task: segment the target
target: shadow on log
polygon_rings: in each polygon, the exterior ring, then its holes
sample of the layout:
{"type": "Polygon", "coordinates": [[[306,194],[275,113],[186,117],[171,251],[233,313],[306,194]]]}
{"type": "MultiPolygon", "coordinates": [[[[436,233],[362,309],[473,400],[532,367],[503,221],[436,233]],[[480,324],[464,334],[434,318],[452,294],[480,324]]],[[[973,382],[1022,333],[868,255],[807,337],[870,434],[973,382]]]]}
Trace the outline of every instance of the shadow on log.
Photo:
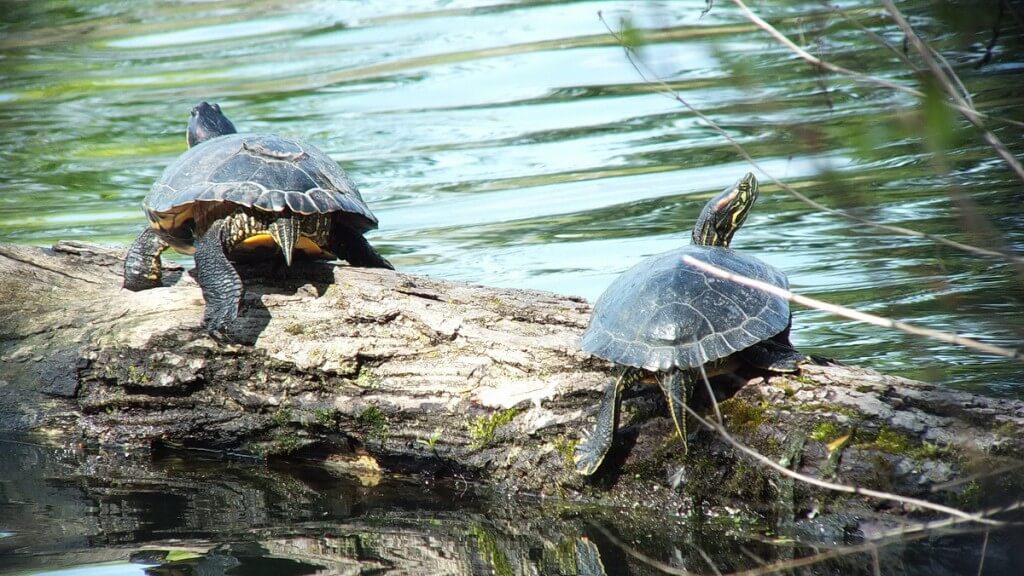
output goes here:
{"type": "MultiPolygon", "coordinates": [[[[165,269],[166,287],[135,293],[120,288],[123,250],[66,242],[49,249],[0,244],[0,416],[3,429],[25,430],[146,451],[156,446],[208,448],[270,457],[300,455],[388,469],[479,479],[506,490],[684,511],[688,506],[742,501],[747,508],[779,510],[795,519],[821,508],[877,514],[877,503],[793,486],[736,454],[707,429],[690,440],[690,455],[684,459],[656,386],[639,387],[626,399],[618,439],[597,477],[586,481],[572,473],[571,454],[583,431],[591,428],[599,393],[614,367],[577,350],[591,307],[582,299],[534,291],[490,288],[387,271],[311,263],[281,271],[252,270],[234,337],[250,343],[223,345],[209,338],[201,326],[203,302],[197,283],[178,267],[165,269]],[[677,490],[668,485],[672,476],[684,482],[677,490]]],[[[1024,451],[1024,402],[979,396],[847,366],[811,366],[794,376],[747,374],[716,382],[716,390],[740,389],[721,404],[726,425],[740,441],[807,474],[973,508],[1021,488],[1004,476],[976,475],[1014,465],[1024,451]]]]}

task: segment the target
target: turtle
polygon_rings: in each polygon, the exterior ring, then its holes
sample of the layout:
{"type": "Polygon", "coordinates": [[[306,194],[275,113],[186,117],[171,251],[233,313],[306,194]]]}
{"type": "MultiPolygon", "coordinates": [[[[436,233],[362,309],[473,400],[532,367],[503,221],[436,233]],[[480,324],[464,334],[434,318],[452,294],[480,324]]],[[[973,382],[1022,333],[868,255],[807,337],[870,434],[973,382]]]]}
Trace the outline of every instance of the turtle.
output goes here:
{"type": "Polygon", "coordinates": [[[124,287],[135,292],[161,286],[160,254],[169,247],[183,254],[194,254],[196,276],[205,301],[204,323],[208,332],[217,337],[236,318],[243,291],[242,281],[231,262],[282,256],[289,267],[295,253],[319,259],[343,259],[353,266],[394,269],[364,238],[364,232],[377,228],[378,222],[349,176],[324,151],[299,139],[271,134],[240,134],[218,105],[203,101],[191,109],[186,132],[188,150],[166,168],[142,202],[149,224],[137,237],[128,250],[124,266],[124,287]]]}
{"type": "Polygon", "coordinates": [[[598,469],[612,443],[623,390],[653,373],[663,392],[677,432],[686,444],[684,402],[692,383],[700,380],[702,371],[709,377],[747,366],[772,372],[796,372],[809,358],[795,349],[790,341],[791,315],[787,299],[719,277],[685,263],[683,257],[688,256],[726,270],[788,289],[786,274],[754,257],[729,248],[733,235],[742,226],[758,194],[758,181],[750,172],[714,197],[703,208],[692,231],[692,244],[644,259],[617,277],[598,299],[580,345],[584,352],[620,365],[619,375],[608,381],[598,408],[595,427],[575,449],[574,461],[577,472],[588,477],[598,469]]]}

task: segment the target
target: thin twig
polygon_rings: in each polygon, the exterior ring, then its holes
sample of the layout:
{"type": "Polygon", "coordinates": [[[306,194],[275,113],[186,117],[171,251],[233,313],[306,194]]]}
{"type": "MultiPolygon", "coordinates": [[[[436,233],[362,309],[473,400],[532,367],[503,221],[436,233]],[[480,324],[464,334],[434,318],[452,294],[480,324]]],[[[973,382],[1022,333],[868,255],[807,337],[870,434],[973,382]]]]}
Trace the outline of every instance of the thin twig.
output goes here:
{"type": "Polygon", "coordinates": [[[1001,31],[1001,25],[1005,7],[1004,2],[1000,0],[998,3],[998,11],[993,29],[992,37],[990,41],[986,46],[985,52],[975,65],[975,68],[980,68],[989,62],[992,56],[995,46],[998,41],[1001,31]]]}
{"type": "Polygon", "coordinates": [[[683,255],[682,262],[721,278],[726,279],[770,293],[795,303],[855,320],[888,328],[900,330],[910,334],[925,336],[936,340],[959,345],[987,353],[1024,361],[1024,354],[1019,350],[1002,347],[981,342],[967,337],[897,321],[800,295],[771,284],[733,273],[700,260],[688,255],[683,255]]]}
{"type": "Polygon", "coordinates": [[[723,439],[737,450],[749,456],[758,462],[784,475],[811,485],[833,491],[866,496],[872,498],[897,502],[906,505],[914,506],[957,517],[967,521],[971,521],[994,526],[1003,526],[1005,522],[988,518],[981,515],[968,513],[952,507],[934,503],[920,499],[872,489],[835,483],[810,476],[791,470],[779,464],[766,456],[736,440],[725,428],[712,421],[701,416],[688,405],[682,404],[686,411],[704,425],[717,432],[723,439]]]}
{"type": "MultiPolygon", "coordinates": [[[[730,573],[726,576],[759,576],[776,573],[816,564],[832,559],[859,553],[868,553],[880,547],[907,540],[924,537],[922,534],[903,539],[880,542],[874,540],[857,545],[834,549],[808,556],[776,562],[757,567],[730,573]]],[[[614,535],[606,528],[594,523],[589,524],[603,534],[606,539],[630,556],[639,561],[665,573],[682,576],[695,576],[696,573],[667,564],[644,554],[630,546],[614,535]]]]}
{"type": "Polygon", "coordinates": [[[937,59],[942,65],[946,73],[947,79],[955,83],[961,98],[965,101],[965,105],[975,110],[974,103],[969,91],[946,58],[939,52],[929,45],[928,49],[933,57],[937,59]]]}
{"type": "Polygon", "coordinates": [[[1011,0],[1003,0],[1002,4],[1004,5],[1006,9],[1010,14],[1016,22],[1018,28],[1024,29],[1024,19],[1017,11],[1015,6],[1011,2],[1011,0]]]}
{"type": "MultiPolygon", "coordinates": [[[[889,50],[899,58],[907,68],[916,71],[920,71],[920,68],[901,51],[897,49],[882,37],[872,30],[847,14],[842,8],[830,4],[823,0],[823,3],[842,18],[848,23],[856,27],[879,44],[889,50]]],[[[943,64],[950,72],[950,78],[956,82],[968,104],[973,108],[974,106],[972,99],[968,90],[957,75],[952,72],[952,67],[946,59],[938,52],[932,49],[932,53],[936,58],[940,59],[943,64]]]]}
{"type": "MultiPolygon", "coordinates": [[[[872,554],[883,547],[896,543],[904,543],[926,537],[937,528],[964,522],[961,518],[949,518],[941,522],[915,524],[907,528],[877,534],[859,545],[835,548],[809,556],[770,563],[750,553],[746,554],[760,566],[731,573],[726,576],[761,576],[816,564],[836,558],[861,553],[872,554]]],[[[613,544],[635,559],[665,573],[686,576],[692,576],[696,573],[660,561],[648,556],[628,545],[602,526],[594,523],[589,524],[599,531],[613,544]]],[[[993,511],[985,511],[986,516],[993,511]]]]}
{"type": "Polygon", "coordinates": [[[997,257],[1005,259],[1019,266],[1024,265],[1024,258],[1006,252],[988,249],[957,242],[944,237],[903,227],[879,223],[844,211],[828,207],[803,194],[777,178],[761,166],[744,147],[709,117],[693,106],[667,84],[648,70],[635,59],[633,53],[623,42],[621,36],[613,30],[599,13],[602,22],[611,35],[623,46],[627,59],[643,81],[658,86],[661,94],[680,103],[718,133],[737,150],[740,155],[769,180],[794,197],[817,210],[881,230],[897,234],[921,238],[966,252],[989,257],[997,257]]]}
{"type": "MultiPolygon", "coordinates": [[[[801,48],[770,24],[759,17],[750,10],[742,0],[732,0],[750,21],[763,30],[792,51],[799,57],[809,63],[860,81],[881,86],[922,98],[926,95],[917,89],[839,66],[830,62],[819,59],[801,48]]],[[[954,102],[946,102],[947,105],[965,114],[984,115],[975,110],[954,102]]],[[[1008,119],[1000,119],[1005,122],[1024,127],[1024,123],[1008,119]]]]}
{"type": "Polygon", "coordinates": [[[982,576],[984,568],[984,563],[987,552],[987,548],[989,541],[990,530],[986,529],[984,533],[984,537],[978,566],[977,575],[982,576]]]}
{"type": "Polygon", "coordinates": [[[1016,470],[1024,466],[1024,462],[1016,462],[1002,467],[961,477],[950,481],[933,485],[930,490],[934,493],[946,490],[984,478],[995,476],[1016,470]]]}
{"type": "MultiPolygon", "coordinates": [[[[877,533],[872,538],[878,540],[892,538],[900,538],[912,534],[931,532],[941,529],[962,524],[968,521],[954,517],[912,524],[912,525],[877,533]]],[[[991,517],[1008,512],[1012,512],[1024,508],[1024,500],[1018,500],[1012,503],[982,511],[980,515],[986,517],[991,517]]],[[[1020,522],[1008,522],[1007,524],[1019,526],[1020,522]]]]}
{"type": "MultiPolygon", "coordinates": [[[[1024,183],[1024,167],[999,139],[989,130],[985,126],[978,112],[968,104],[951,83],[940,64],[934,59],[928,47],[915,33],[901,13],[890,0],[881,0],[890,13],[896,23],[902,30],[933,74],[942,84],[947,93],[952,99],[966,119],[981,131],[983,137],[997,153],[1017,175],[1020,180],[1024,183]]],[[[947,68],[949,74],[955,74],[951,69],[947,68]]],[[[743,0],[732,0],[741,4],[743,0]]]]}
{"type": "MultiPolygon", "coordinates": [[[[707,393],[711,401],[716,420],[720,424],[724,423],[724,420],[705,369],[703,364],[698,367],[699,373],[704,384],[707,393]]],[[[695,341],[696,345],[701,348],[700,343],[695,341]]],[[[703,355],[703,349],[700,350],[701,354],[703,355]]]]}
{"type": "Polygon", "coordinates": [[[846,11],[839,7],[823,1],[824,4],[848,23],[856,27],[871,38],[877,43],[890,51],[901,60],[901,62],[911,70],[918,70],[917,65],[910,60],[904,53],[895,47],[881,36],[849,15],[846,11]]]}
{"type": "Polygon", "coordinates": [[[739,548],[740,552],[756,563],[761,566],[766,566],[767,562],[765,561],[759,556],[744,546],[740,545],[739,548]]]}
{"type": "Polygon", "coordinates": [[[722,572],[718,569],[710,555],[705,551],[699,545],[693,544],[693,546],[697,551],[698,553],[716,576],[722,576],[722,572]]]}

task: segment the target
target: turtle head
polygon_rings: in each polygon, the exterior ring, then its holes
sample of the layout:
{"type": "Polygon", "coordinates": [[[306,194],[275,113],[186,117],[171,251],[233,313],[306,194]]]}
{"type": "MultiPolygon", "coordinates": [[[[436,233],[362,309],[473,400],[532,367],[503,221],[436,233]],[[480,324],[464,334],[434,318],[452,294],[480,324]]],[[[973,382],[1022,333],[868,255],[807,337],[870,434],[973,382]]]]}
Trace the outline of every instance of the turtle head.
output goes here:
{"type": "Polygon", "coordinates": [[[758,195],[758,181],[752,173],[749,173],[714,197],[706,204],[699,216],[692,235],[692,244],[699,245],[728,247],[734,234],[743,224],[758,195]]]}
{"type": "Polygon", "coordinates": [[[235,126],[222,112],[218,103],[210,104],[204,101],[192,108],[187,130],[187,141],[190,148],[200,143],[222,135],[238,133],[235,126]]]}

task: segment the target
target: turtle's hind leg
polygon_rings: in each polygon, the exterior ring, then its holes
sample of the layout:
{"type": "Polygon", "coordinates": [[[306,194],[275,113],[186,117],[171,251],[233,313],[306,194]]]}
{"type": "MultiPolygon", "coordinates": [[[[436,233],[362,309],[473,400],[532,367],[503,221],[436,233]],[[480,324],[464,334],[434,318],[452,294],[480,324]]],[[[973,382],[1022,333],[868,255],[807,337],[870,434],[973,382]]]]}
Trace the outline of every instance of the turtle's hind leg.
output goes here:
{"type": "Polygon", "coordinates": [[[160,237],[152,227],[147,226],[145,230],[134,240],[127,253],[124,265],[123,278],[124,276],[123,287],[132,291],[139,291],[161,286],[161,265],[160,254],[169,246],[160,237]]]}
{"type": "Polygon", "coordinates": [[[377,252],[361,234],[345,226],[335,225],[331,234],[330,249],[338,258],[348,261],[351,266],[377,268],[384,268],[394,270],[394,266],[386,259],[377,252]]]}
{"type": "Polygon", "coordinates": [[[212,223],[203,235],[197,237],[195,243],[196,249],[195,254],[196,272],[206,305],[204,316],[207,331],[213,336],[221,336],[225,326],[236,318],[243,291],[243,286],[239,275],[227,258],[224,234],[224,220],[217,220],[212,223]]]}
{"type": "Polygon", "coordinates": [[[577,472],[582,475],[592,475],[600,466],[613,441],[614,433],[618,426],[619,410],[622,392],[628,386],[639,380],[640,371],[630,368],[624,368],[618,377],[614,379],[609,379],[597,411],[595,427],[576,448],[574,455],[574,461],[577,472]]]}
{"type": "Polygon", "coordinates": [[[677,432],[683,443],[684,454],[688,451],[686,418],[685,408],[692,388],[693,378],[689,371],[674,370],[659,378],[659,384],[666,399],[667,404],[677,432]]]}
{"type": "Polygon", "coordinates": [[[791,346],[773,339],[769,339],[755,344],[739,353],[742,359],[753,367],[773,372],[788,373],[798,372],[800,365],[810,362],[812,359],[791,346]]]}

